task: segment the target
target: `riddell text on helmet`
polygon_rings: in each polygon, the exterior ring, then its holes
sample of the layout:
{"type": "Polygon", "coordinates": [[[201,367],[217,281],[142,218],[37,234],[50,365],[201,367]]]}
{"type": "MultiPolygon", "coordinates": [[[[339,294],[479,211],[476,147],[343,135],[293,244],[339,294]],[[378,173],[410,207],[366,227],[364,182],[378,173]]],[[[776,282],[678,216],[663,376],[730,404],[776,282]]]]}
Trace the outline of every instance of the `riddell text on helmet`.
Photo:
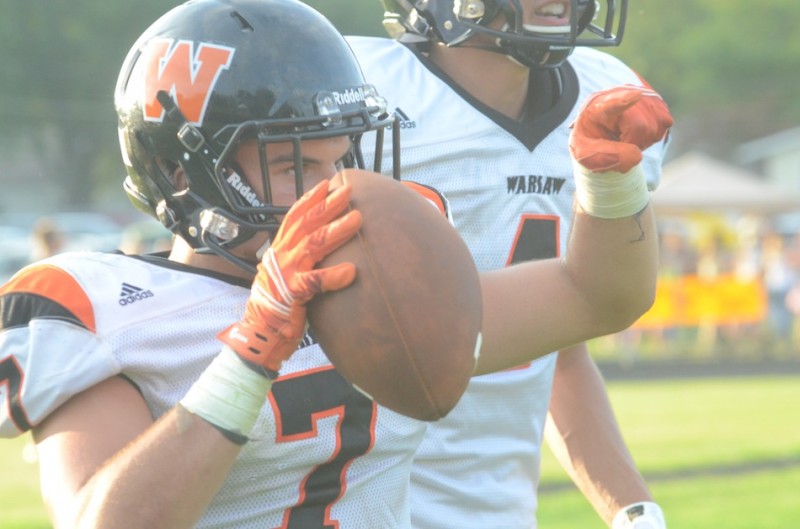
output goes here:
{"type": "Polygon", "coordinates": [[[232,173],[227,177],[227,182],[253,207],[263,207],[264,205],[258,198],[254,190],[246,183],[242,179],[237,173],[232,173]]]}
{"type": "Polygon", "coordinates": [[[351,88],[341,92],[333,92],[332,94],[337,104],[344,105],[356,103],[364,101],[365,99],[363,88],[359,87],[360,88],[351,88]]]}

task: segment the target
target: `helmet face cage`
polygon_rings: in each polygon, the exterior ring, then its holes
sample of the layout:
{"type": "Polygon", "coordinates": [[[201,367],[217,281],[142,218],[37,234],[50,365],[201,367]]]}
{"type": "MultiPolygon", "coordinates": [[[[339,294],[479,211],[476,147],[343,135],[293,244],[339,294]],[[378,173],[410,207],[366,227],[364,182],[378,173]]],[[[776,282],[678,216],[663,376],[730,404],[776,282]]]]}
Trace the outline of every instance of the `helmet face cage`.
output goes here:
{"type": "Polygon", "coordinates": [[[553,67],[562,64],[576,46],[599,47],[619,46],[623,36],[627,12],[627,0],[569,0],[570,26],[525,27],[524,23],[524,8],[519,0],[419,0],[412,4],[407,0],[383,0],[386,10],[384,25],[390,35],[402,41],[411,43],[425,41],[441,42],[449,46],[459,46],[476,34],[486,34],[495,38],[496,47],[492,50],[508,55],[528,67],[553,67]],[[498,17],[504,17],[504,25],[500,30],[487,27],[498,17]]]}
{"type": "MultiPolygon", "coordinates": [[[[398,129],[394,117],[386,113],[386,102],[363,78],[360,68],[344,38],[325,18],[310,7],[295,0],[194,0],[173,9],[154,23],[135,44],[122,67],[115,94],[122,154],[128,174],[124,187],[134,206],[153,216],[199,251],[216,253],[252,272],[254,266],[232,255],[229,251],[262,230],[274,235],[288,207],[273,206],[265,147],[271,143],[291,143],[294,149],[296,198],[304,192],[301,145],[303,141],[344,136],[351,138],[353,154],[346,157],[355,166],[363,167],[359,144],[362,133],[377,129],[376,140],[382,146],[384,128],[398,129]],[[258,143],[261,172],[259,183],[246,180],[234,157],[244,141],[258,143]],[[185,177],[176,185],[175,173],[179,167],[185,177]]],[[[380,170],[380,157],[375,157],[376,172],[380,170]]]]}
{"type": "MultiPolygon", "coordinates": [[[[385,103],[371,85],[365,85],[357,91],[367,94],[366,98],[370,105],[347,111],[329,111],[336,108],[335,103],[329,100],[332,94],[324,93],[318,94],[318,98],[328,101],[322,114],[316,117],[249,121],[231,127],[233,131],[213,166],[213,179],[224,198],[227,207],[210,209],[201,212],[202,240],[205,246],[218,250],[227,246],[236,240],[238,233],[245,233],[248,239],[254,232],[269,231],[273,236],[281,224],[276,217],[285,215],[291,207],[274,205],[267,157],[267,144],[291,143],[293,148],[295,191],[295,198],[299,199],[307,189],[304,182],[302,147],[302,141],[347,136],[351,139],[351,151],[345,158],[344,167],[365,168],[360,146],[361,136],[365,131],[376,130],[376,150],[383,143],[384,128],[396,127],[396,118],[386,113],[385,103]],[[238,170],[234,157],[242,143],[254,139],[258,144],[261,188],[263,192],[263,202],[241,176],[243,171],[238,170]],[[232,227],[237,234],[229,232],[232,227]]],[[[376,155],[373,170],[378,173],[381,169],[381,157],[376,155]]],[[[229,130],[222,129],[218,136],[228,136],[229,130]]],[[[395,165],[394,179],[399,179],[398,169],[395,165]]]]}

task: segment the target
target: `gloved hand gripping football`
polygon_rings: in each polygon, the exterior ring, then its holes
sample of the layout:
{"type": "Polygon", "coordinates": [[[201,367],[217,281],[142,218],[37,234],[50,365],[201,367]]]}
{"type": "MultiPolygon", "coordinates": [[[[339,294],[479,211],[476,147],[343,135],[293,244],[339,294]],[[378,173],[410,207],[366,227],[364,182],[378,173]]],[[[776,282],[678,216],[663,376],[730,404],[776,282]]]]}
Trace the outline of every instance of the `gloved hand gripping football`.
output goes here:
{"type": "Polygon", "coordinates": [[[306,303],[319,293],[342,289],[351,284],[355,277],[355,266],[351,263],[344,263],[328,268],[314,269],[316,264],[355,235],[361,226],[361,215],[356,209],[343,214],[349,205],[351,190],[346,184],[337,188],[328,195],[329,181],[325,180],[316,186],[297,201],[286,215],[270,247],[265,253],[257,270],[243,319],[221,332],[218,337],[244,360],[264,369],[267,376],[274,378],[281,365],[296,349],[304,333],[306,325],[306,303]]]}
{"type": "Polygon", "coordinates": [[[642,170],[638,167],[642,159],[642,151],[666,137],[673,121],[666,104],[656,92],[649,88],[630,85],[623,85],[599,91],[588,98],[573,125],[569,143],[570,152],[574,160],[578,202],[588,214],[605,218],[617,218],[634,214],[647,205],[648,196],[642,170]]]}

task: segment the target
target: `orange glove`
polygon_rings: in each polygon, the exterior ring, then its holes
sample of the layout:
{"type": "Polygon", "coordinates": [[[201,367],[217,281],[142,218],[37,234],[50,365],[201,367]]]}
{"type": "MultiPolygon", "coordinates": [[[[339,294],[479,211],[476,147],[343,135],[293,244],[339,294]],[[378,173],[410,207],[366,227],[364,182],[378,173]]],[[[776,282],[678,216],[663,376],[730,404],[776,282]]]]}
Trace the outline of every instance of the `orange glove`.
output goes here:
{"type": "Polygon", "coordinates": [[[641,162],[643,150],[664,138],[673,124],[673,120],[665,103],[658,93],[649,88],[630,85],[611,87],[598,92],[588,98],[572,126],[569,147],[575,161],[585,168],[593,172],[611,172],[626,173],[641,162]]]}
{"type": "Polygon", "coordinates": [[[351,187],[343,184],[328,195],[330,181],[325,180],[301,197],[286,214],[274,239],[257,267],[257,272],[246,307],[243,319],[221,332],[217,337],[246,361],[266,369],[267,376],[274,379],[281,365],[296,349],[305,332],[306,320],[306,303],[318,293],[343,289],[355,280],[355,266],[351,263],[342,263],[329,268],[315,269],[316,264],[355,235],[361,226],[361,214],[356,209],[343,214],[349,206],[351,187]]]}

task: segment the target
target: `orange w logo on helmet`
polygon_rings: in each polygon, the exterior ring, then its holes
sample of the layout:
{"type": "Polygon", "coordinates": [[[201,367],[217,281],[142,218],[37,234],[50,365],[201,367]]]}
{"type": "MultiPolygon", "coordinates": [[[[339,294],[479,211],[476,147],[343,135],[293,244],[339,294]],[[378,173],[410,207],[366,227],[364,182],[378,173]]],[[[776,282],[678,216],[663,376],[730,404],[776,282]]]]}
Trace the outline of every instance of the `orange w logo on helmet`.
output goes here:
{"type": "Polygon", "coordinates": [[[201,126],[210,96],[221,73],[229,68],[235,51],[233,48],[205,43],[199,43],[195,52],[195,42],[182,40],[176,43],[173,39],[153,39],[146,49],[145,69],[144,120],[154,122],[162,122],[164,115],[164,109],[155,96],[161,90],[174,95],[178,106],[187,121],[195,125],[201,126]]]}

